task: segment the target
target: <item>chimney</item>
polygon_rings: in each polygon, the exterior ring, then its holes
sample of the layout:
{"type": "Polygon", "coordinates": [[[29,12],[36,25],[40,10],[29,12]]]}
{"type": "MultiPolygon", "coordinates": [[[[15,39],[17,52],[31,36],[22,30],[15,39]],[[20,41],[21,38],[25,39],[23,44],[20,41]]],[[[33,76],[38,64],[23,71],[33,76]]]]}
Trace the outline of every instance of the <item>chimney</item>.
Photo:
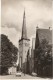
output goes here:
{"type": "Polygon", "coordinates": [[[49,27],[49,31],[51,28],[52,27],[49,27]]]}
{"type": "Polygon", "coordinates": [[[36,30],[37,29],[39,28],[37,24],[36,30]]]}

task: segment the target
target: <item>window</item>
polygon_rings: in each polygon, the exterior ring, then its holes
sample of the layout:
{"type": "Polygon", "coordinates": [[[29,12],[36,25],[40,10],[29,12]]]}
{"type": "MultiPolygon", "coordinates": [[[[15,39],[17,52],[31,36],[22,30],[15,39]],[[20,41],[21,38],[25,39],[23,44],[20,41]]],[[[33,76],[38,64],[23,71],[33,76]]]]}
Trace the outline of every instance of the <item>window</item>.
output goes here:
{"type": "Polygon", "coordinates": [[[29,44],[25,43],[25,46],[29,46],[29,44]]]}

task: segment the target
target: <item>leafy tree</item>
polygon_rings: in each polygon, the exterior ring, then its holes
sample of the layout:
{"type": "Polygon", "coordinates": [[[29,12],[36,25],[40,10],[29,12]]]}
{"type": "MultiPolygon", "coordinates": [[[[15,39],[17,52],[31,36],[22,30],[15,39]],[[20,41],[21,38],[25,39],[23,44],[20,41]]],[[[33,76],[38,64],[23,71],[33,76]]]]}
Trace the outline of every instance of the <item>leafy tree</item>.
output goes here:
{"type": "Polygon", "coordinates": [[[6,36],[2,34],[1,35],[1,51],[0,55],[2,55],[0,57],[1,61],[0,66],[1,64],[0,68],[1,66],[1,73],[5,72],[3,73],[7,72],[4,70],[8,70],[8,68],[12,66],[17,60],[17,55],[18,51],[17,47],[15,47],[12,43],[11,41],[10,43],[10,41],[7,36],[6,36]]]}
{"type": "Polygon", "coordinates": [[[51,76],[52,74],[52,45],[50,44],[49,43],[46,39],[43,39],[41,43],[41,46],[40,44],[36,50],[36,55],[37,61],[36,62],[37,74],[47,76],[51,76]]]}

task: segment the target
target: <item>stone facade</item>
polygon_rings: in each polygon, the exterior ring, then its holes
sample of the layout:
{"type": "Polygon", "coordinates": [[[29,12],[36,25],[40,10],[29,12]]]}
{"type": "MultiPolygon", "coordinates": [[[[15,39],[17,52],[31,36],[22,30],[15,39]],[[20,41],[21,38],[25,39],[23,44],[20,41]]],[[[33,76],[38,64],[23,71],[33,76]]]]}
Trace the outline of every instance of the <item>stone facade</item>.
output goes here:
{"type": "Polygon", "coordinates": [[[20,41],[19,42],[19,57],[20,69],[22,66],[24,62],[25,64],[27,57],[27,53],[29,49],[29,40],[24,40],[24,39],[20,41]]]}
{"type": "Polygon", "coordinates": [[[27,37],[26,22],[25,19],[25,10],[24,13],[23,22],[22,31],[22,35],[20,40],[19,41],[19,66],[22,71],[24,71],[25,68],[26,70],[26,63],[25,65],[27,58],[27,53],[29,49],[30,46],[29,41],[30,41],[27,37]]]}

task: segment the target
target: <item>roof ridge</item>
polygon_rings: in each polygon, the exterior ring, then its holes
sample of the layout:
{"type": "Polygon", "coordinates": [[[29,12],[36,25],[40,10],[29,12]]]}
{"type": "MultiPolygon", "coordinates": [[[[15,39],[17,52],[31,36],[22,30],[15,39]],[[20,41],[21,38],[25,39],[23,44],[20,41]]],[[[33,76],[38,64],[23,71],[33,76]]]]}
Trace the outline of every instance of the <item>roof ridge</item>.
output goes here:
{"type": "Polygon", "coordinates": [[[36,30],[49,30],[51,29],[43,28],[39,28],[36,30]]]}

